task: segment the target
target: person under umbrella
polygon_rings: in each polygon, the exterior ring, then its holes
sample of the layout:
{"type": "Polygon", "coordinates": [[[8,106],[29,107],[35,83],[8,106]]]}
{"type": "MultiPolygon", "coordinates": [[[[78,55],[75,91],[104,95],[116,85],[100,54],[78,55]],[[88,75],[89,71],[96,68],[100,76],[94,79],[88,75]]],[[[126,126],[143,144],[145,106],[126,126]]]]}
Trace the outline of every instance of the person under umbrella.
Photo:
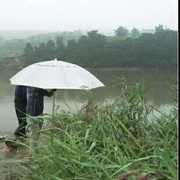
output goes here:
{"type": "MultiPolygon", "coordinates": [[[[75,64],[63,61],[58,60],[55,58],[54,60],[42,61],[43,62],[34,63],[24,68],[18,72],[13,76],[10,79],[11,84],[14,85],[22,85],[30,87],[35,87],[43,89],[56,89],[77,90],[89,90],[101,87],[104,87],[104,84],[91,73],[87,70],[75,64]]],[[[33,112],[33,108],[30,104],[30,100],[29,102],[28,109],[29,109],[27,113],[34,116],[38,116],[38,115],[42,114],[43,109],[41,103],[41,107],[38,113],[31,113],[33,112]]],[[[54,95],[53,102],[53,109],[52,114],[54,114],[54,107],[55,97],[54,95]]],[[[29,118],[34,120],[36,118],[29,118]]]]}
{"type": "Polygon", "coordinates": [[[27,87],[25,86],[17,85],[15,88],[15,95],[14,102],[15,110],[18,121],[18,126],[15,131],[14,133],[15,137],[26,137],[26,127],[27,123],[26,118],[26,114],[27,98],[27,87]]]}
{"type": "Polygon", "coordinates": [[[37,147],[37,140],[40,134],[40,130],[42,127],[43,123],[42,118],[38,118],[37,116],[39,116],[43,115],[44,105],[44,96],[45,96],[49,97],[53,95],[56,90],[54,89],[50,91],[48,91],[44,89],[33,87],[27,87],[27,111],[28,121],[28,126],[30,129],[30,136],[31,140],[30,143],[30,147],[31,155],[33,156],[38,152],[37,147]]]}
{"type": "Polygon", "coordinates": [[[15,139],[11,137],[7,137],[5,138],[5,142],[6,146],[4,147],[2,151],[4,152],[8,152],[12,150],[13,148],[18,146],[18,145],[16,140],[22,137],[26,137],[26,129],[27,125],[26,116],[27,98],[27,87],[25,86],[20,85],[16,85],[15,89],[14,98],[14,105],[16,114],[18,121],[18,127],[14,130],[15,139]]]}

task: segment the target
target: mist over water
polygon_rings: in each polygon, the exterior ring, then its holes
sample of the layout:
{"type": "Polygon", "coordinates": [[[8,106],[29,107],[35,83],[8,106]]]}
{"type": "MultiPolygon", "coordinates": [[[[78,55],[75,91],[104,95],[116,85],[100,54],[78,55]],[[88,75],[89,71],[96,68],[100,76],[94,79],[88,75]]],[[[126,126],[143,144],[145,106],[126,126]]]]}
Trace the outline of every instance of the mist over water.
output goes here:
{"type": "Polygon", "coordinates": [[[16,127],[18,122],[17,121],[14,108],[14,105],[10,100],[9,98],[7,101],[0,101],[0,135],[2,131],[5,132],[10,131],[16,127]]]}
{"type": "MultiPolygon", "coordinates": [[[[92,73],[106,85],[103,87],[92,90],[90,95],[94,98],[94,100],[100,104],[105,101],[110,101],[120,95],[119,93],[120,83],[122,79],[126,79],[129,85],[130,84],[138,82],[143,81],[149,90],[147,95],[149,103],[153,104],[158,108],[164,109],[167,113],[171,107],[171,103],[172,101],[170,91],[170,86],[175,84],[177,80],[177,74],[175,70],[170,71],[160,70],[150,70],[148,69],[144,70],[134,69],[118,69],[116,70],[91,70],[92,73]]],[[[15,72],[0,70],[0,83],[1,87],[0,96],[0,135],[5,132],[14,131],[17,126],[17,120],[14,108],[14,92],[15,86],[10,85],[9,78],[15,74],[15,72]]],[[[56,90],[55,107],[55,111],[59,112],[64,110],[70,112],[75,112],[79,111],[82,107],[88,100],[88,93],[83,91],[73,90],[56,90]]],[[[52,114],[53,110],[53,97],[45,97],[44,109],[44,113],[48,114],[52,114]]],[[[159,115],[156,111],[154,115],[159,115]]]]}

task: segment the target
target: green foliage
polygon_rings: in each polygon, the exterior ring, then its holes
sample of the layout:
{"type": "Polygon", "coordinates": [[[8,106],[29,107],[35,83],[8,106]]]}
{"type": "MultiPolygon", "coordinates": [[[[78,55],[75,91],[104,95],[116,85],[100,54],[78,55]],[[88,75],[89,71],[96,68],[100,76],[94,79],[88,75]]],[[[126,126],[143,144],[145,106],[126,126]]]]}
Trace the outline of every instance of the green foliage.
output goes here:
{"type": "Polygon", "coordinates": [[[122,80],[120,91],[120,97],[116,101],[99,106],[94,103],[91,97],[88,103],[80,112],[76,113],[62,112],[53,117],[48,118],[49,125],[41,132],[42,136],[42,140],[40,144],[41,154],[27,164],[28,168],[31,172],[33,179],[43,180],[44,179],[91,179],[95,180],[104,179],[115,180],[126,179],[130,177],[134,179],[150,177],[156,179],[177,179],[177,125],[177,115],[171,111],[169,115],[163,114],[154,120],[149,121],[148,116],[152,108],[146,104],[145,93],[146,91],[143,86],[143,82],[128,87],[126,82],[122,80]]]}
{"type": "Polygon", "coordinates": [[[34,47],[33,49],[32,44],[28,43],[27,43],[24,49],[24,57],[27,63],[28,61],[30,64],[35,62],[35,58],[34,47]]]}
{"type": "Polygon", "coordinates": [[[116,29],[118,30],[115,30],[115,34],[119,39],[123,40],[127,38],[129,34],[129,32],[127,28],[120,26],[116,29]]]}
{"type": "Polygon", "coordinates": [[[140,33],[138,29],[134,28],[131,30],[130,36],[132,36],[130,37],[134,39],[139,37],[140,35],[140,33]]]}
{"type": "MultiPolygon", "coordinates": [[[[51,39],[51,48],[49,42],[46,44],[42,43],[37,47],[35,47],[36,51],[34,59],[37,61],[41,60],[45,60],[57,58],[61,60],[72,62],[76,63],[84,67],[93,68],[107,67],[111,68],[116,67],[159,67],[172,68],[177,66],[177,32],[172,31],[168,30],[163,30],[163,32],[159,34],[159,30],[154,34],[142,33],[144,34],[139,35],[137,29],[133,29],[131,33],[131,37],[122,39],[116,38],[111,39],[110,41],[104,36],[100,34],[96,31],[92,31],[88,32],[87,36],[83,35],[78,41],[72,40],[69,41],[65,47],[65,45],[62,38],[57,38],[55,46],[51,39]]],[[[28,59],[26,59],[27,53],[25,50],[25,60],[28,65],[28,59]]],[[[28,54],[34,53],[29,51],[28,54]]]]}
{"type": "Polygon", "coordinates": [[[60,60],[65,58],[64,54],[65,52],[65,46],[63,42],[63,38],[61,37],[56,37],[56,47],[53,48],[55,48],[54,51],[56,52],[56,56],[53,58],[52,59],[56,58],[60,59],[60,60]]]}
{"type": "Polygon", "coordinates": [[[93,30],[87,33],[87,35],[83,35],[77,32],[71,33],[63,33],[59,35],[55,34],[47,36],[43,36],[34,37],[30,40],[17,40],[6,41],[1,38],[0,43],[1,64],[7,64],[15,65],[14,61],[18,60],[19,66],[33,64],[31,63],[47,60],[58,59],[74,63],[87,68],[97,68],[132,67],[165,68],[177,68],[177,32],[169,29],[164,29],[162,25],[155,27],[155,33],[140,33],[135,27],[130,32],[125,28],[121,26],[115,31],[116,35],[112,37],[107,37],[101,34],[96,30],[93,30]],[[37,38],[38,43],[34,40],[37,38]]]}

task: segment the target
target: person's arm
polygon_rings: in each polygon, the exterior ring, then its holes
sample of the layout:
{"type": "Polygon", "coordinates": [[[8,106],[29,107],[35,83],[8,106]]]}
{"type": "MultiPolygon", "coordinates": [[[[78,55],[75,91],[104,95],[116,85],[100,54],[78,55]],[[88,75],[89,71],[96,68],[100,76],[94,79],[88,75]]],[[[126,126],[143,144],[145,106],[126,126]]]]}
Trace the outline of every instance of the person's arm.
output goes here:
{"type": "Polygon", "coordinates": [[[56,90],[57,89],[52,89],[51,91],[43,90],[43,95],[49,97],[51,97],[54,93],[56,90]]]}

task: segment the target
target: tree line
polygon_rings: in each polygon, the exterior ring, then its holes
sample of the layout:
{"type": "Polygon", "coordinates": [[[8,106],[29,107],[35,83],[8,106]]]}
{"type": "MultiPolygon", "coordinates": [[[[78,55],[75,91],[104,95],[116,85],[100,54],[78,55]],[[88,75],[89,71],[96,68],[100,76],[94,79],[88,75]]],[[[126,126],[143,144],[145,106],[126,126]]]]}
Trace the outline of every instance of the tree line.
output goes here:
{"type": "Polygon", "coordinates": [[[38,45],[34,45],[30,42],[26,43],[21,60],[24,65],[28,65],[37,62],[48,60],[52,60],[56,58],[59,60],[75,63],[81,66],[89,68],[97,68],[138,67],[142,67],[173,68],[177,66],[177,31],[166,29],[161,25],[155,27],[155,33],[141,33],[134,27],[130,32],[125,28],[121,26],[115,30],[115,35],[110,37],[99,33],[97,30],[89,31],[86,35],[82,35],[77,39],[70,39],[65,44],[63,36],[57,36],[55,39],[51,39],[46,42],[42,42],[38,45]]]}

